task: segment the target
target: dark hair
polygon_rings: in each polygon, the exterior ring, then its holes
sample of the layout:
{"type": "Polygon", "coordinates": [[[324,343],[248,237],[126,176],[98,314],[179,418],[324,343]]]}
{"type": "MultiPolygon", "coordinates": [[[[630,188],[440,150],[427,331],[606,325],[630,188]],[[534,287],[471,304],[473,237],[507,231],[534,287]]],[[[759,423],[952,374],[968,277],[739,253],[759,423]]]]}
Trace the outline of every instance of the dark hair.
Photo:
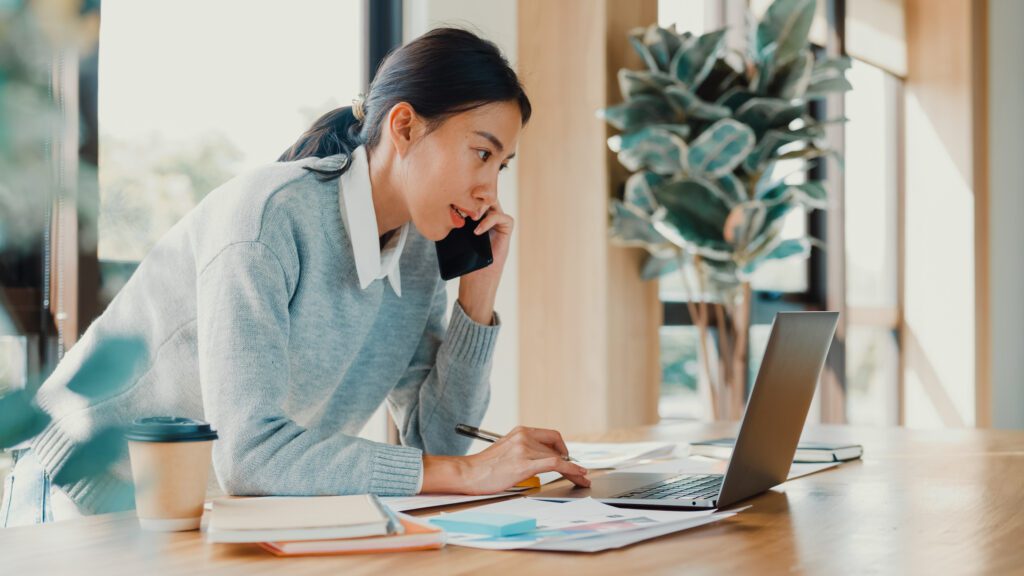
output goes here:
{"type": "MultiPolygon", "coordinates": [[[[496,102],[518,102],[524,126],[528,122],[532,111],[529,100],[515,73],[496,45],[466,30],[446,27],[432,30],[389,54],[380,67],[365,97],[363,108],[365,116],[361,123],[355,116],[351,106],[341,107],[322,115],[277,161],[290,161],[313,156],[322,157],[351,152],[364,143],[370,150],[380,141],[382,126],[387,114],[395,104],[406,102],[428,122],[428,130],[433,130],[450,116],[496,102]]],[[[348,168],[347,163],[343,168],[331,171],[313,170],[324,180],[336,179],[348,168]]]]}

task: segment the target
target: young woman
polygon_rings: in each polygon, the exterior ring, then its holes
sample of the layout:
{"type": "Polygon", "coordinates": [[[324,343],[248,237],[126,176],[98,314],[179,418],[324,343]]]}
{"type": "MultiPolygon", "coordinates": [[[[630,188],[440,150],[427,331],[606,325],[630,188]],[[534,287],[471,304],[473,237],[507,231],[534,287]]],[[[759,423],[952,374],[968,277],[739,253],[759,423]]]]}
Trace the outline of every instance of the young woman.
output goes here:
{"type": "Polygon", "coordinates": [[[501,490],[535,474],[555,470],[580,485],[589,485],[585,469],[563,459],[568,450],[557,431],[521,427],[476,455],[464,456],[471,441],[453,433],[456,423],[478,424],[487,409],[492,352],[500,324],[492,306],[508,252],[514,220],[502,211],[497,194],[498,175],[514,156],[520,133],[530,116],[531,106],[515,74],[495,46],[462,29],[436,29],[389,55],[363,100],[324,115],[275,163],[239,176],[212,192],[156,245],[118,296],[72,349],[36,396],[52,421],[27,449],[19,450],[5,517],[41,521],[75,513],[98,513],[132,506],[125,453],[110,470],[62,482],[65,470],[90,438],[142,416],[175,415],[206,419],[220,432],[212,455],[216,477],[224,491],[237,495],[414,494],[420,492],[486,493],[501,490]],[[495,263],[459,279],[458,297],[445,327],[446,291],[438,270],[434,244],[468,219],[482,219],[475,231],[490,237],[495,263]],[[105,342],[128,338],[145,342],[145,358],[132,364],[126,385],[104,393],[86,394],[72,382],[105,342]],[[401,445],[378,444],[355,436],[385,400],[399,428],[401,445]]]}

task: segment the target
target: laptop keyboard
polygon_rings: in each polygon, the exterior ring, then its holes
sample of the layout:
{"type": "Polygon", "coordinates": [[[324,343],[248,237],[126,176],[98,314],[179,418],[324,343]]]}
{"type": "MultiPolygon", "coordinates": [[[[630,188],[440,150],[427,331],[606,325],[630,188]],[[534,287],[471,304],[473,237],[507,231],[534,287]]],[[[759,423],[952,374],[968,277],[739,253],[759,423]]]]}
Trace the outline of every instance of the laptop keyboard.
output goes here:
{"type": "Polygon", "coordinates": [[[615,498],[646,499],[654,500],[663,499],[686,500],[704,500],[716,498],[719,494],[724,476],[720,475],[682,475],[653,484],[645,486],[617,496],[615,498]]]}

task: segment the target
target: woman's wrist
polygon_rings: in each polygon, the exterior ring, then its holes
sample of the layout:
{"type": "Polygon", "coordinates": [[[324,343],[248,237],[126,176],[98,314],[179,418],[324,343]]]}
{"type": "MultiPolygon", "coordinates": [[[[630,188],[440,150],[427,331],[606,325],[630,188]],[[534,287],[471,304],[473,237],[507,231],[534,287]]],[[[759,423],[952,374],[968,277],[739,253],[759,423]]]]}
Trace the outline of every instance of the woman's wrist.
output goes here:
{"type": "Polygon", "coordinates": [[[483,290],[479,292],[464,284],[460,286],[458,301],[463,310],[470,319],[479,324],[487,326],[492,325],[494,313],[494,307],[496,295],[493,290],[483,290]]]}
{"type": "Polygon", "coordinates": [[[421,493],[464,493],[466,485],[465,477],[468,465],[465,457],[453,456],[435,456],[423,454],[423,480],[421,493]]]}

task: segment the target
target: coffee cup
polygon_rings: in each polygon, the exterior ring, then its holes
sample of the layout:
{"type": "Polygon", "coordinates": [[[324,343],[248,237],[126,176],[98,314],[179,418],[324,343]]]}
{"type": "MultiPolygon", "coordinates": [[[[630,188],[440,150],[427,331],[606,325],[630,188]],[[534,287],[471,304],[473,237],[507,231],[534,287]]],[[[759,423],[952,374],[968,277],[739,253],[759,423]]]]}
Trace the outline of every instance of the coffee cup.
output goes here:
{"type": "Polygon", "coordinates": [[[165,532],[194,530],[199,528],[206,492],[213,442],[218,436],[208,423],[190,418],[160,416],[136,419],[126,433],[134,483],[137,515],[142,529],[165,532]]]}

